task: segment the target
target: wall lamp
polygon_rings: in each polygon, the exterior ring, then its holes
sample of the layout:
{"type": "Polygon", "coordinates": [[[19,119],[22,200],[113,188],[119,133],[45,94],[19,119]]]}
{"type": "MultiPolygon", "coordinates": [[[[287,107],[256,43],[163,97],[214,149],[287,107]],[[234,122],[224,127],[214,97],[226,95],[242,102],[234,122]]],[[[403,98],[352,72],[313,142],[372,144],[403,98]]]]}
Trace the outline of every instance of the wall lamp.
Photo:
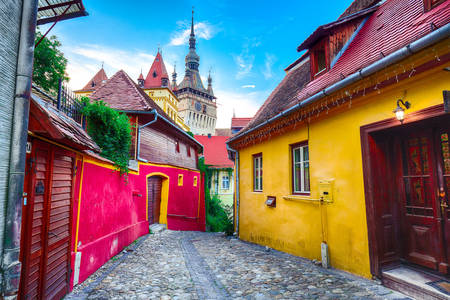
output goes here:
{"type": "Polygon", "coordinates": [[[398,99],[397,102],[397,106],[393,111],[393,113],[395,113],[397,119],[402,123],[403,123],[405,109],[409,109],[411,105],[410,102],[406,101],[401,100],[403,99],[398,99]]]}

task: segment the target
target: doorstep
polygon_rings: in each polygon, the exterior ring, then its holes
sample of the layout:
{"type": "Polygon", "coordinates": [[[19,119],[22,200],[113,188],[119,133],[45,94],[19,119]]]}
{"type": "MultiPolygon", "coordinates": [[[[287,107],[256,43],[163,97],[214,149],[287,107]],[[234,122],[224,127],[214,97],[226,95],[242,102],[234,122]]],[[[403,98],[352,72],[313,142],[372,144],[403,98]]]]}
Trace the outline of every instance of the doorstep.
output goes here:
{"type": "Polygon", "coordinates": [[[401,265],[394,268],[382,271],[382,281],[384,285],[394,290],[396,290],[416,299],[450,300],[450,278],[446,276],[437,275],[427,271],[417,268],[405,265],[401,265]]]}

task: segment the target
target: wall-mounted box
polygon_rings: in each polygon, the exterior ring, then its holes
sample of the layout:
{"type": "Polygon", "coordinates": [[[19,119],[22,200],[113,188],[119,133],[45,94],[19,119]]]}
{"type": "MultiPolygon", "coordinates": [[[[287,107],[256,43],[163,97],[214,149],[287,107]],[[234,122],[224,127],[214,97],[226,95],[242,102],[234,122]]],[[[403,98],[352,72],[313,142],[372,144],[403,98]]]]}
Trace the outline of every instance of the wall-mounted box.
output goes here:
{"type": "Polygon", "coordinates": [[[274,196],[267,196],[267,200],[265,202],[266,205],[270,207],[276,207],[276,197],[274,196]]]}
{"type": "Polygon", "coordinates": [[[323,200],[325,202],[329,202],[329,203],[333,202],[333,190],[334,180],[320,180],[319,183],[319,195],[322,201],[323,200]]]}

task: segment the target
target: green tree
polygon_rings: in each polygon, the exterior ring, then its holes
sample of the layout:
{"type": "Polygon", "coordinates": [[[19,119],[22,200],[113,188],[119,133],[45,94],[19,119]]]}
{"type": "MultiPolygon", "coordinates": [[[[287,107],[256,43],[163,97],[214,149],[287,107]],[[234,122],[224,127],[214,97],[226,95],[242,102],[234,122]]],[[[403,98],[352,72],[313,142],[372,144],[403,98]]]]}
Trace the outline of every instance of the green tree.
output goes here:
{"type": "MultiPolygon", "coordinates": [[[[34,53],[33,82],[51,94],[56,95],[58,90],[58,81],[60,77],[64,81],[70,79],[66,76],[65,72],[67,64],[67,60],[64,56],[63,52],[60,51],[61,44],[55,35],[48,38],[46,36],[35,49],[34,53]]],[[[35,43],[36,43],[42,38],[43,34],[39,31],[36,32],[35,43]]]]}

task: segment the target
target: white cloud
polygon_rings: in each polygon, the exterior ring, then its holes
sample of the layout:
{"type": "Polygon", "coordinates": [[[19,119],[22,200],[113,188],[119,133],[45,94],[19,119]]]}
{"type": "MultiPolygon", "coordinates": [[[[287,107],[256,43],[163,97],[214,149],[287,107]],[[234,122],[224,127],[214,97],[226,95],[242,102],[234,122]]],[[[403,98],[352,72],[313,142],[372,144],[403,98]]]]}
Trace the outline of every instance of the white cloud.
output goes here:
{"type": "Polygon", "coordinates": [[[244,49],[242,53],[238,55],[233,56],[234,60],[237,65],[238,71],[236,74],[236,79],[241,79],[249,75],[253,68],[253,64],[254,62],[255,56],[249,54],[248,48],[244,49]]]}
{"type": "Polygon", "coordinates": [[[265,79],[269,79],[273,77],[273,73],[272,68],[273,65],[276,60],[276,56],[268,53],[266,53],[265,56],[264,68],[262,72],[263,75],[265,79]]]}
{"type": "MultiPolygon", "coordinates": [[[[110,77],[119,70],[123,69],[132,79],[136,81],[142,69],[143,75],[145,76],[153,61],[155,56],[140,50],[124,50],[116,48],[91,44],[72,47],[68,47],[63,49],[65,55],[69,60],[66,72],[67,72],[70,78],[69,85],[74,90],[82,88],[95,74],[100,68],[103,62],[106,73],[110,77]]],[[[165,61],[167,70],[172,70],[173,66],[165,61]]]]}
{"type": "MultiPolygon", "coordinates": [[[[169,44],[175,46],[186,45],[189,39],[190,31],[190,25],[186,23],[179,23],[180,27],[180,30],[172,34],[172,37],[169,44]]],[[[205,22],[199,22],[194,25],[194,29],[196,38],[201,39],[210,40],[214,36],[216,32],[215,28],[211,25],[205,22]]]]}
{"type": "Polygon", "coordinates": [[[240,87],[242,88],[255,88],[256,86],[252,84],[248,84],[250,85],[244,85],[240,87]]]}
{"type": "Polygon", "coordinates": [[[259,108],[267,97],[269,93],[268,91],[258,91],[246,93],[238,93],[222,90],[216,90],[215,94],[217,98],[217,128],[230,128],[231,124],[231,119],[233,115],[233,111],[235,111],[237,117],[253,117],[259,108]]]}

